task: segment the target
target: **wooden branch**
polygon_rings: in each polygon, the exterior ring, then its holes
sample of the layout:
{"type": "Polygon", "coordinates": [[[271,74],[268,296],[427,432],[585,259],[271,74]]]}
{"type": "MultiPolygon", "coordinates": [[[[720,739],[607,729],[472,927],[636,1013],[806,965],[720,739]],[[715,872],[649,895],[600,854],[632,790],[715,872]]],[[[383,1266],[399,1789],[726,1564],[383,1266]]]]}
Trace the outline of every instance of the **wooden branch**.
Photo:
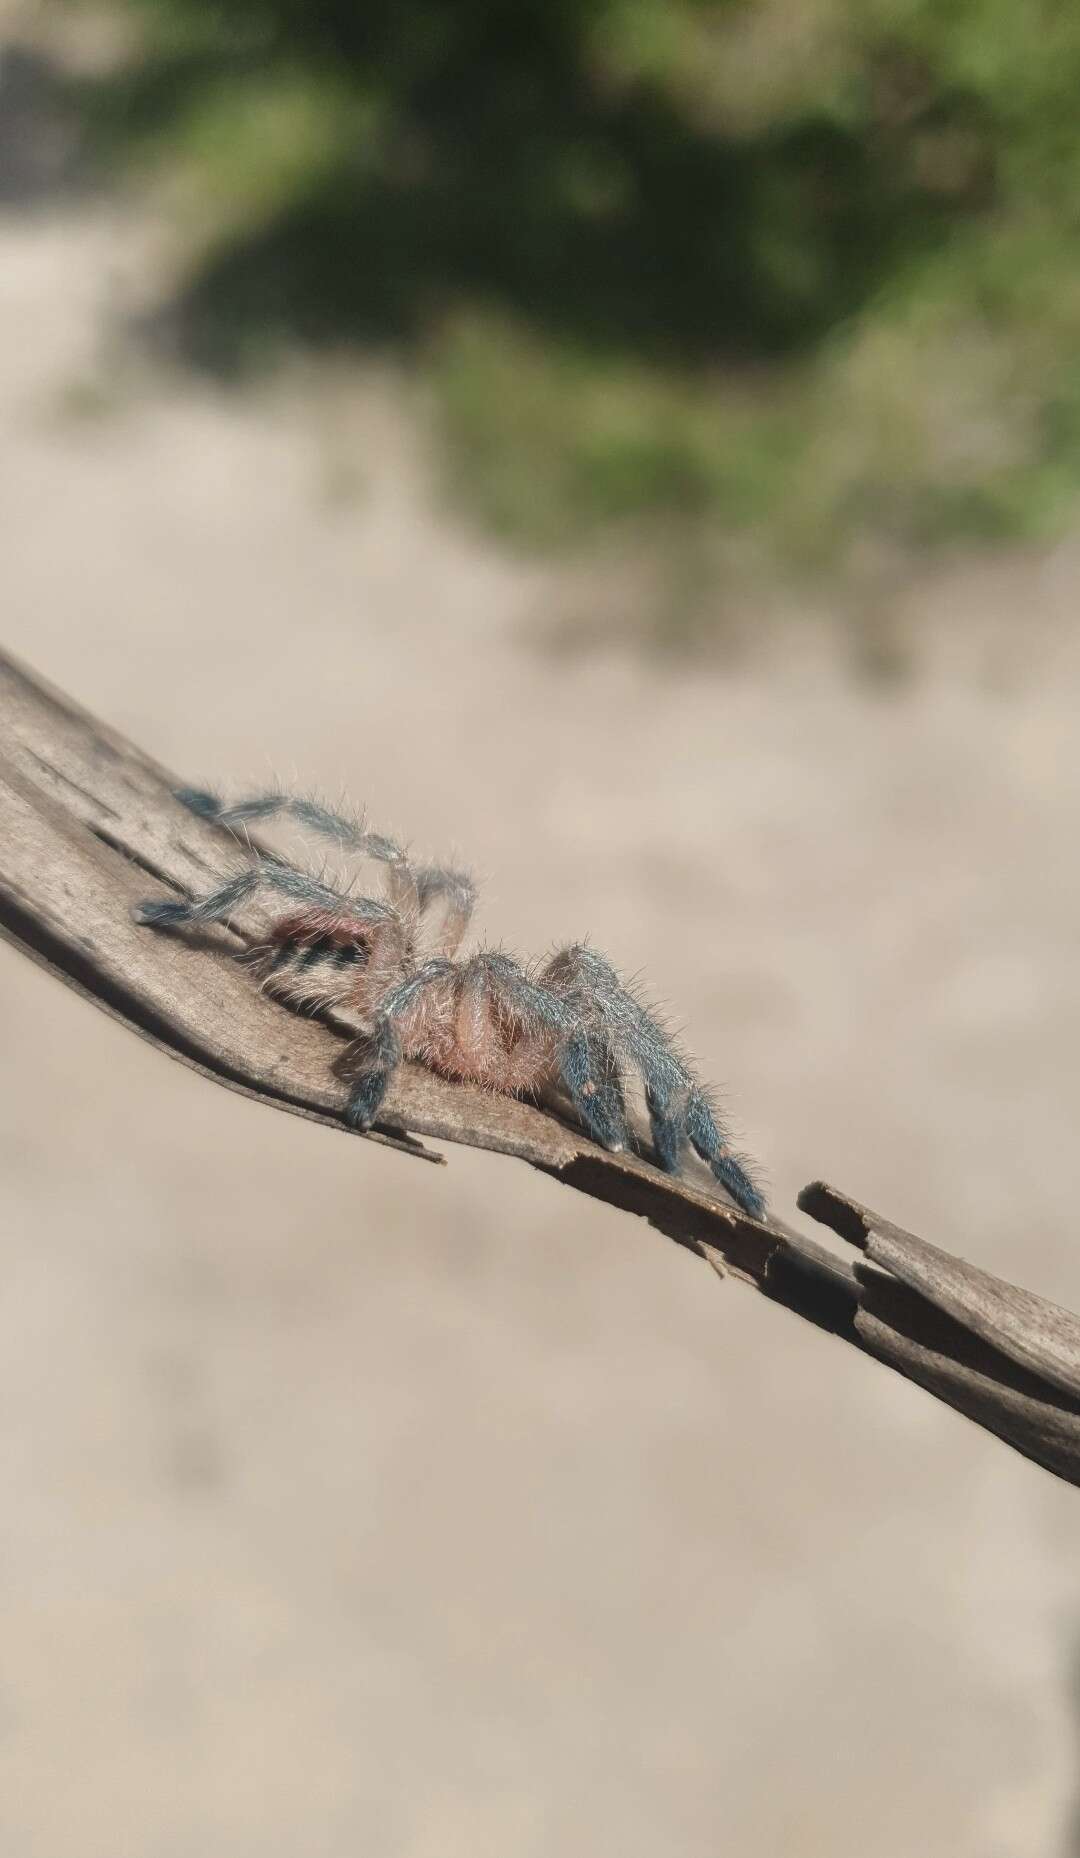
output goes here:
{"type": "MultiPolygon", "coordinates": [[[[140,1035],[229,1089],[342,1130],[344,1088],[335,1075],[349,1032],[331,1019],[300,1017],[258,989],[236,957],[257,925],[238,913],[238,933],[217,927],[195,938],[150,933],[132,922],[132,905],[163,886],[183,896],[204,889],[236,862],[236,843],[220,828],[191,815],[172,798],[176,780],[127,742],[0,655],[0,935],[140,1035]]],[[[1080,1484],[1080,1319],[912,1237],[821,1183],[804,1191],[799,1204],[863,1253],[849,1262],[777,1218],[756,1222],[718,1196],[711,1182],[667,1177],[640,1155],[610,1155],[552,1112],[442,1081],[419,1066],[403,1066],[387,1099],[379,1128],[366,1138],[423,1161],[443,1161],[417,1138],[426,1137],[514,1156],[570,1186],[647,1219],[661,1232],[805,1319],[878,1358],[1063,1478],[1080,1484]]]]}

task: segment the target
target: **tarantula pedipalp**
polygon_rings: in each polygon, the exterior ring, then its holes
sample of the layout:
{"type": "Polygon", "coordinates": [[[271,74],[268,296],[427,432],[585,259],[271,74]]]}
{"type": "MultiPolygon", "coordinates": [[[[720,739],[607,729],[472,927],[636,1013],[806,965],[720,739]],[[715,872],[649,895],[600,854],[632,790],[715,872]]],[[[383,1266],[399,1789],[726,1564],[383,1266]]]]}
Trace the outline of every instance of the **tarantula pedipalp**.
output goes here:
{"type": "Polygon", "coordinates": [[[659,1023],[601,954],[584,944],[562,948],[544,963],[524,966],[504,952],[488,949],[457,956],[476,898],[470,877],[446,866],[414,865],[396,842],[310,800],[275,791],[227,806],[213,793],[184,789],[178,796],[191,810],[232,830],[249,854],[247,866],[200,900],[146,900],[136,911],[138,921],[159,928],[228,920],[240,905],[261,893],[283,907],[274,915],[267,942],[249,952],[267,986],[295,1006],[336,1008],[360,1023],[345,1115],[359,1130],[372,1127],[395,1069],[403,1058],[417,1060],[451,1081],[475,1083],[502,1093],[541,1098],[560,1087],[569,1095],[590,1138],[612,1151],[629,1145],[626,1074],[634,1070],[643,1082],[657,1164],[674,1173],[688,1144],[739,1206],[755,1217],[764,1212],[764,1198],[719,1125],[708,1095],[659,1023]],[[242,829],[250,822],[282,817],[337,843],[341,853],[373,860],[386,867],[385,895],[378,899],[355,895],[251,845],[242,829]]]}

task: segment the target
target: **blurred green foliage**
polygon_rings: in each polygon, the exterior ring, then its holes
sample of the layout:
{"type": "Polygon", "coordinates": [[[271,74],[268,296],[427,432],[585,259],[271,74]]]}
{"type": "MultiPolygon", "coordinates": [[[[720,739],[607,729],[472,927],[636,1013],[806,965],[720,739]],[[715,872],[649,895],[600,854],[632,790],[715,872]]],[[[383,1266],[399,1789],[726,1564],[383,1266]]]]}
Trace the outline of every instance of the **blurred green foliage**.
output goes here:
{"type": "Polygon", "coordinates": [[[81,93],[105,149],[159,176],[188,256],[172,324],[189,356],[228,375],[256,368],[297,345],[382,347],[407,356],[436,388],[457,484],[506,534],[554,544],[618,522],[680,521],[736,527],[801,566],[841,564],[866,535],[906,548],[948,539],[1029,537],[1051,531],[1071,507],[1080,475],[1080,12],[1059,0],[223,0],[219,0],[125,0],[135,31],[130,59],[81,93]]]}

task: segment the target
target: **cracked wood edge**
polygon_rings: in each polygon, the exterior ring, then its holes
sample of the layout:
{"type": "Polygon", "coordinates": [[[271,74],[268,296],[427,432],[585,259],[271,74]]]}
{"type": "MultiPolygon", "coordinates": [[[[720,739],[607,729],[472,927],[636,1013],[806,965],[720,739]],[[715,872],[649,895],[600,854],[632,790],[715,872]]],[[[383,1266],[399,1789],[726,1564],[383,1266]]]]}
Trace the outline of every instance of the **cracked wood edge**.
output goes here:
{"type": "Polygon", "coordinates": [[[1080,1319],[1069,1310],[1030,1291],[1007,1282],[901,1228],[827,1184],[818,1181],[802,1191],[799,1204],[924,1299],[1028,1371],[1048,1381],[1062,1393],[1080,1399],[1080,1319]]]}
{"type": "Polygon", "coordinates": [[[1080,1484],[1080,1318],[1055,1303],[1014,1286],[900,1228],[825,1182],[814,1182],[800,1193],[799,1206],[865,1254],[868,1263],[855,1266],[860,1283],[854,1329],[860,1345],[1066,1481],[1080,1484]]]}

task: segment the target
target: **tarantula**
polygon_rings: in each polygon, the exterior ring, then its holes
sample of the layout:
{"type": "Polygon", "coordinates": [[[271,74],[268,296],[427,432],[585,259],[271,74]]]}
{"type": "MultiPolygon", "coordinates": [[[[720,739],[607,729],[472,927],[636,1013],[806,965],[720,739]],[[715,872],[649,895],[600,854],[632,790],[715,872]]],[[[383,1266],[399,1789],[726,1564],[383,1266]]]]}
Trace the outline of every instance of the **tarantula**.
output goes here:
{"type": "Polygon", "coordinates": [[[260,893],[281,902],[265,944],[248,952],[268,987],[295,1006],[344,1009],[360,1021],[345,1115],[352,1126],[366,1131],[375,1121],[392,1075],[403,1058],[416,1059],[447,1079],[483,1085],[502,1093],[538,1097],[562,1086],[591,1138],[610,1151],[628,1146],[625,1076],[630,1067],[642,1078],[658,1166],[673,1173],[689,1143],[738,1205],[755,1217],[764,1212],[764,1198],[719,1126],[708,1096],[664,1030],[604,957],[588,945],[566,946],[542,964],[525,967],[503,951],[485,948],[459,959],[457,952],[473,911],[476,889],[468,874],[440,865],[414,865],[396,842],[311,800],[273,791],[227,806],[213,793],[191,789],[176,796],[192,811],[233,831],[251,855],[246,867],[199,900],[147,900],[136,909],[136,920],[156,928],[226,921],[238,906],[260,893]],[[243,828],[277,815],[335,842],[342,853],[377,861],[387,872],[383,898],[357,896],[250,844],[243,828]]]}

